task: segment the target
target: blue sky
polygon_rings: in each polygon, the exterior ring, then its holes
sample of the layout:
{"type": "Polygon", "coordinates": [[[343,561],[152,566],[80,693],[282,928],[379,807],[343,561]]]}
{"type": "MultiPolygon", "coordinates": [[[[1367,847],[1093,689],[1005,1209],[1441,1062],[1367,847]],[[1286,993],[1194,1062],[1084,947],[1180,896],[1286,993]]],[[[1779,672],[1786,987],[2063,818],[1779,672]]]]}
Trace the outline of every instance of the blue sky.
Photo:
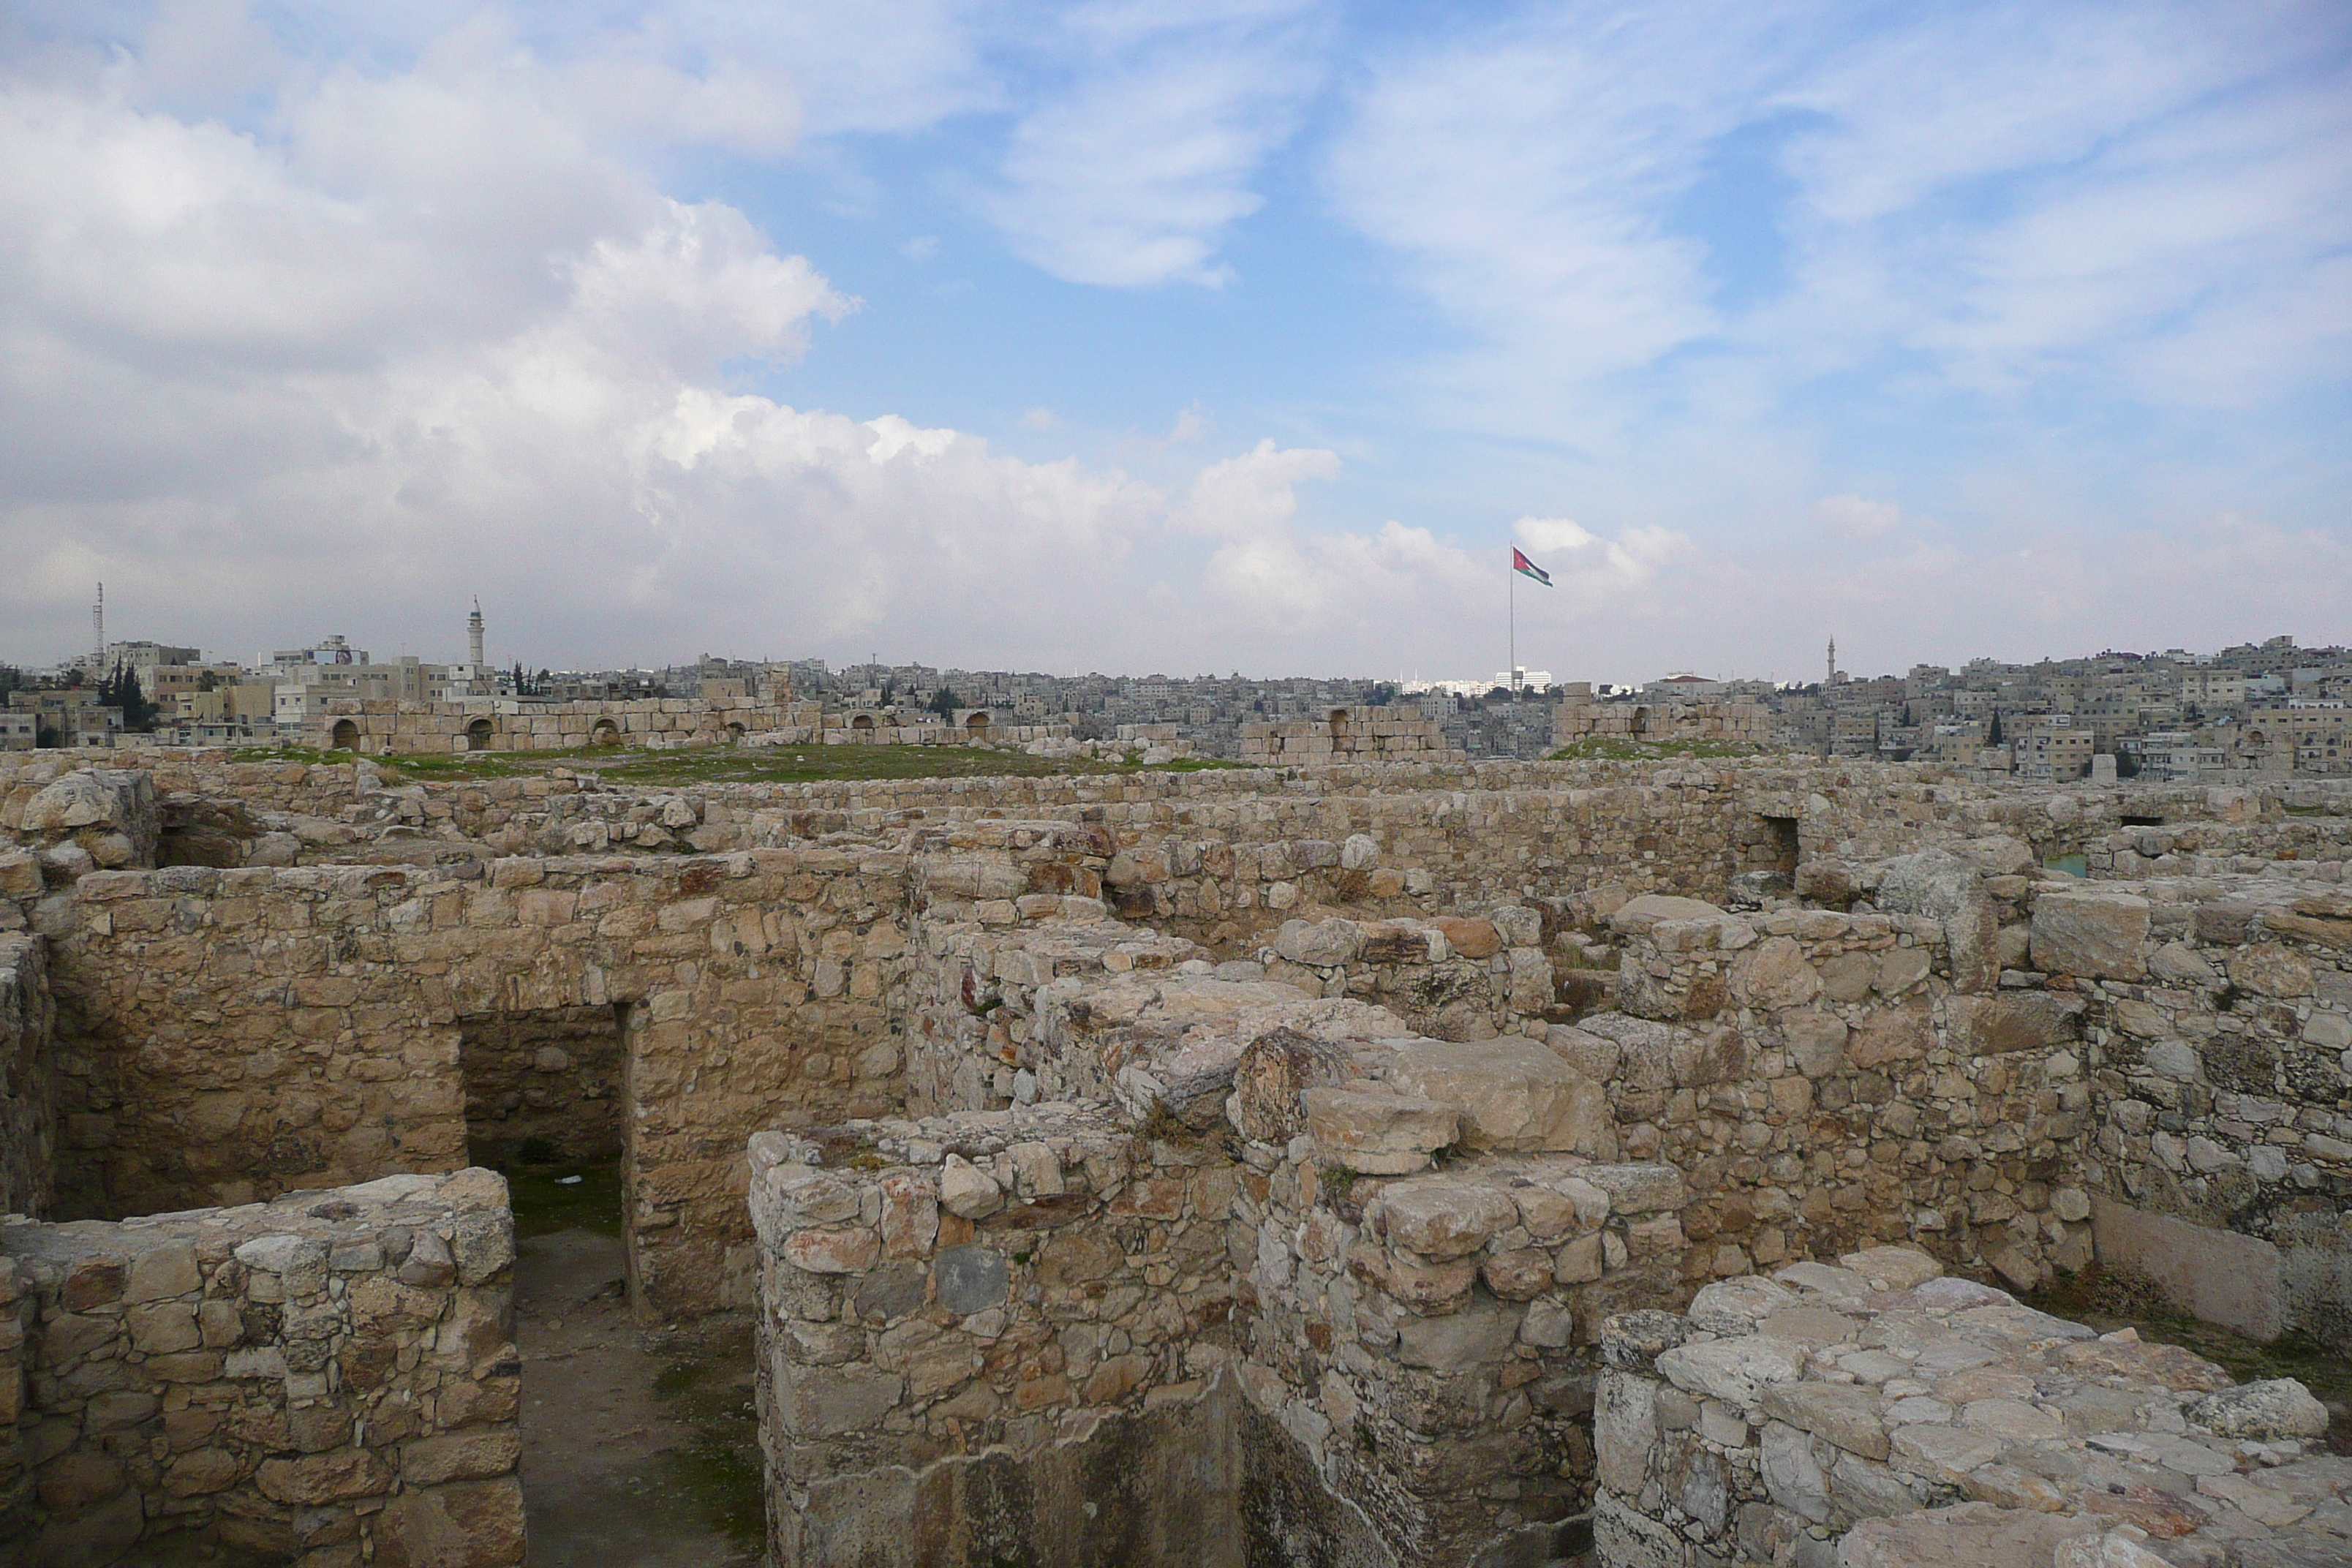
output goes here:
{"type": "Polygon", "coordinates": [[[1470,674],[1496,668],[1506,542],[1515,536],[1561,584],[1521,597],[1522,658],[1566,676],[1810,672],[1832,632],[1854,668],[2296,635],[2352,641],[2347,368],[2352,365],[2352,14],[2335,5],[1074,5],[303,6],[189,0],[164,5],[18,5],[0,25],[0,658],[49,658],[82,637],[90,582],[105,577],[119,627],[238,654],[341,629],[383,654],[456,655],[464,604],[481,595],[501,654],[547,663],[660,662],[701,651],[1083,668],[1470,674]]]}

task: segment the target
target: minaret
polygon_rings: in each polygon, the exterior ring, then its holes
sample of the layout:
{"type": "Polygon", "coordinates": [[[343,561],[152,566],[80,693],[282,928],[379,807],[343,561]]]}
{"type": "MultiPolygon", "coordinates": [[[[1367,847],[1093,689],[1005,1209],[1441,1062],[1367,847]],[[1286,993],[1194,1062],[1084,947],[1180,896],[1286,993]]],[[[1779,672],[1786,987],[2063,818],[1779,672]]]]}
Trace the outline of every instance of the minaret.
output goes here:
{"type": "Polygon", "coordinates": [[[1824,685],[1834,685],[1837,671],[1835,641],[1833,636],[1828,640],[1827,650],[1827,671],[1824,685]]]}
{"type": "Polygon", "coordinates": [[[467,621],[468,652],[468,664],[478,668],[485,664],[485,626],[484,618],[477,597],[467,621]]]}
{"type": "Polygon", "coordinates": [[[103,621],[104,611],[103,584],[100,581],[97,585],[97,595],[93,608],[94,636],[95,639],[92,667],[93,671],[103,670],[105,638],[103,621]]]}

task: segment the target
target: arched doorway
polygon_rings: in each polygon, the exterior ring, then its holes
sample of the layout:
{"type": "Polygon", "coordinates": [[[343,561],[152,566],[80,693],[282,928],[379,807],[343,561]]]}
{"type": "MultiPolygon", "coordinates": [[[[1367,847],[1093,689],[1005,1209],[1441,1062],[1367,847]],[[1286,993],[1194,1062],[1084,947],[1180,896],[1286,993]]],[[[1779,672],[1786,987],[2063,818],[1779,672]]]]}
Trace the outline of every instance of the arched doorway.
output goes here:
{"type": "Polygon", "coordinates": [[[1343,736],[1348,733],[1349,721],[1348,710],[1343,708],[1336,708],[1328,711],[1328,720],[1329,731],[1334,739],[1343,736]]]}
{"type": "Polygon", "coordinates": [[[872,715],[860,713],[853,716],[850,722],[850,727],[857,739],[870,740],[876,725],[872,715]]]}
{"type": "Polygon", "coordinates": [[[990,715],[985,711],[975,711],[969,715],[963,726],[970,731],[982,731],[988,730],[991,724],[990,715]]]}
{"type": "Polygon", "coordinates": [[[608,718],[598,721],[591,730],[590,745],[599,747],[613,746],[620,743],[621,734],[617,725],[608,718]]]}
{"type": "Polygon", "coordinates": [[[494,731],[491,721],[486,718],[473,720],[467,726],[466,733],[468,751],[482,752],[490,750],[494,731]]]}
{"type": "Polygon", "coordinates": [[[730,744],[740,743],[746,734],[746,728],[741,722],[730,722],[726,727],[730,744]]]}
{"type": "Polygon", "coordinates": [[[331,749],[341,751],[356,751],[359,745],[360,734],[359,728],[354,721],[349,719],[340,719],[333,724],[331,733],[331,749]]]}

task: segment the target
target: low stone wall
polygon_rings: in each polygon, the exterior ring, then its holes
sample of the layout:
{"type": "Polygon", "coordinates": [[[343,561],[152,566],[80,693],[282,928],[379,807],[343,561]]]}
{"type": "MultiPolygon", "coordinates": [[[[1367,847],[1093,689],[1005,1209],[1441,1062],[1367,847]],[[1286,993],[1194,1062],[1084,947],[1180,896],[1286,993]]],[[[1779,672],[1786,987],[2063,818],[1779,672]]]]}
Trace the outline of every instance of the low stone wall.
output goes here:
{"type": "Polygon", "coordinates": [[[742,1210],[741,1138],[782,1118],[816,1122],[896,1108],[902,1100],[897,994],[905,970],[904,858],[809,848],[716,858],[527,859],[429,868],[172,869],[88,875],[37,909],[52,941],[58,1022],[58,1212],[77,1217],[152,1211],[465,1163],[466,1127],[460,1022],[586,1007],[623,1008],[632,1098],[625,1118],[631,1256],[639,1289],[667,1310],[693,1310],[749,1293],[750,1233],[742,1210]]]}
{"type": "Polygon", "coordinates": [[[10,843],[42,854],[45,859],[72,875],[95,868],[113,868],[153,865],[161,827],[158,796],[151,773],[135,768],[65,769],[53,763],[47,767],[22,766],[14,781],[0,780],[0,847],[10,843]]]}
{"type": "Polygon", "coordinates": [[[2101,1257],[2158,1275],[2186,1308],[2265,1338],[2297,1328],[2339,1348],[2352,1348],[2352,890],[2270,877],[2103,884],[2091,890],[2043,883],[2032,906],[2029,955],[2003,976],[2010,994],[2081,1008],[2100,1092],[2095,1147],[2084,1152],[2085,1181],[2112,1205],[2102,1210],[2101,1257]]]}
{"type": "MultiPolygon", "coordinates": [[[[1006,1111],[826,1129],[820,1143],[769,1133],[751,1141],[751,1210],[761,1243],[760,1395],[775,1560],[793,1568],[1005,1561],[1109,1561],[1170,1567],[1266,1560],[1243,1544],[1270,1532],[1243,1521],[1244,1472],[1278,1434],[1239,1433],[1231,1389],[1215,1381],[1238,1357],[1226,1226],[1239,1172],[1211,1145],[1139,1139],[1099,1109],[1043,1104],[1006,1111]]],[[[1337,1543],[1349,1534],[1344,1510],[1320,1499],[1303,1519],[1294,1508],[1273,1518],[1337,1543]]]]}
{"type": "Polygon", "coordinates": [[[358,1187],[290,1194],[271,1204],[185,1213],[139,1222],[0,1225],[0,1325],[14,1360],[1,1360],[0,1556],[37,1563],[150,1562],[190,1552],[334,1568],[363,1563],[517,1565],[524,1560],[517,1417],[520,1370],[509,1323],[513,1235],[503,1181],[470,1169],[442,1177],[393,1176],[358,1187]]]}
{"type": "Polygon", "coordinates": [[[476,751],[564,750],[604,744],[717,744],[783,729],[809,730],[822,722],[819,704],[738,696],[537,702],[494,697],[434,703],[388,700],[330,700],[310,721],[303,742],[321,749],[351,750],[373,755],[441,754],[476,751]]]}
{"type": "Polygon", "coordinates": [[[37,937],[0,935],[0,1215],[42,1215],[48,1205],[54,1174],[54,1007],[49,990],[45,943],[37,937]]]}
{"type": "Polygon", "coordinates": [[[1952,963],[1952,943],[1992,960],[2005,928],[2025,937],[2013,887],[1955,858],[1942,866],[1951,914],[1858,914],[1794,908],[1727,915],[1687,900],[1632,900],[1609,917],[1622,942],[1620,1013],[1596,1013],[1549,1038],[1605,1089],[1627,1153],[1679,1167],[1695,1194],[1683,1219],[1709,1274],[1738,1274],[1790,1258],[1833,1256],[1871,1241],[1908,1241],[2027,1287],[2091,1261],[2091,1213],[2081,1167],[2095,1114],[2079,998],[1990,990],[1989,962],[1952,963]]]}
{"type": "Polygon", "coordinates": [[[1958,1563],[2157,1568],[2168,1563],[2317,1564],[2352,1558],[2352,1460],[2315,1451],[2327,1410],[2293,1380],[2234,1386],[2222,1368],[2125,1330],[2109,1335],[2028,1309],[2000,1289],[1949,1277],[1920,1252],[1884,1247],[1710,1286],[1693,1298],[1687,1314],[1634,1311],[1607,1323],[1594,1428],[1601,1489],[1593,1524],[1601,1568],[1706,1568],[1731,1562],[1809,1568],[1927,1568],[1958,1563]]]}

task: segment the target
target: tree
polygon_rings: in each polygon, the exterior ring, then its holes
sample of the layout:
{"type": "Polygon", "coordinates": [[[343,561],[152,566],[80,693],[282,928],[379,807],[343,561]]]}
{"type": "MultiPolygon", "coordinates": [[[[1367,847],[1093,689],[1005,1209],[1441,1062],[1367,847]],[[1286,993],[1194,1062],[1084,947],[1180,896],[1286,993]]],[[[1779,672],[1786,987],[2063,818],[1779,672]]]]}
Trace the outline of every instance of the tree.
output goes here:
{"type": "Polygon", "coordinates": [[[200,692],[211,692],[218,689],[219,681],[216,672],[206,668],[199,674],[196,689],[200,692]]]}
{"type": "Polygon", "coordinates": [[[955,710],[960,705],[957,696],[951,689],[943,687],[937,690],[928,705],[929,710],[944,718],[951,718],[955,710]]]}
{"type": "Polygon", "coordinates": [[[124,730],[138,732],[152,731],[157,710],[156,706],[146,700],[135,670],[118,663],[113,677],[100,682],[99,695],[102,705],[118,707],[122,710],[124,730]]]}
{"type": "Polygon", "coordinates": [[[2003,731],[2000,714],[1996,710],[1987,733],[1986,742],[1987,747],[1998,747],[2003,743],[2003,731]]]}

